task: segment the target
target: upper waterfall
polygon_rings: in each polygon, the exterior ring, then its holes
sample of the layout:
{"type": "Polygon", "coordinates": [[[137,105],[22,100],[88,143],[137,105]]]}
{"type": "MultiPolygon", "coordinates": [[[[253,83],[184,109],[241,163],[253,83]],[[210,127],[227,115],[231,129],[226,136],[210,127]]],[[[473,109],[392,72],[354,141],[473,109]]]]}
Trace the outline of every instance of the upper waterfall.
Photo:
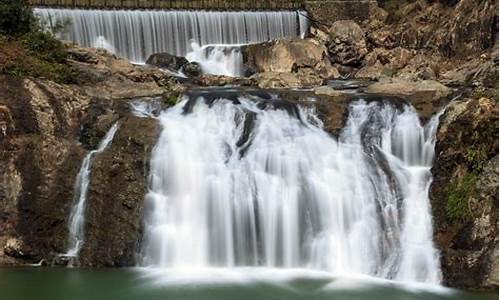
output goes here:
{"type": "Polygon", "coordinates": [[[151,157],[150,189],[146,197],[145,225],[141,264],[173,268],[257,266],[322,270],[338,274],[362,274],[397,280],[436,283],[440,281],[439,259],[432,242],[432,224],[429,209],[428,190],[431,179],[430,169],[433,159],[434,137],[439,118],[434,117],[426,126],[422,126],[414,109],[409,106],[398,108],[388,103],[359,101],[350,105],[348,122],[337,140],[322,130],[321,123],[313,112],[282,100],[242,96],[216,98],[205,96],[186,99],[158,117],[163,129],[151,157]]]}
{"type": "Polygon", "coordinates": [[[202,46],[210,44],[244,44],[260,42],[276,39],[299,36],[303,37],[308,28],[308,22],[304,12],[280,11],[253,12],[249,11],[151,11],[129,10],[92,10],[70,9],[36,8],[35,12],[44,22],[51,23],[60,22],[69,23],[65,31],[60,34],[62,39],[72,41],[80,45],[91,47],[102,47],[134,62],[145,62],[149,55],[153,53],[164,52],[184,56],[191,50],[190,46],[193,41],[202,46]]]}

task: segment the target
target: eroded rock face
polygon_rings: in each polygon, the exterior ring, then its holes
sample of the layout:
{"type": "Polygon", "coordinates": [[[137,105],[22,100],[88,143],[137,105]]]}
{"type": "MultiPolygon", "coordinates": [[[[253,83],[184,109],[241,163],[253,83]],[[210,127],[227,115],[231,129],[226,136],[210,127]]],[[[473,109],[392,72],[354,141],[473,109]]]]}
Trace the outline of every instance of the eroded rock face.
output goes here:
{"type": "Polygon", "coordinates": [[[481,97],[480,99],[468,99],[450,104],[441,118],[441,123],[437,132],[436,159],[432,171],[434,178],[430,193],[435,229],[435,242],[441,253],[441,260],[444,284],[454,287],[478,289],[498,288],[498,102],[481,97]]]}
{"type": "Polygon", "coordinates": [[[345,65],[360,65],[363,58],[368,52],[367,45],[365,39],[365,32],[357,23],[351,20],[343,20],[333,23],[329,30],[329,41],[327,45],[330,56],[333,62],[345,65]]]}
{"type": "Polygon", "coordinates": [[[41,79],[21,79],[0,75],[0,265],[15,265],[38,262],[43,259],[45,263],[52,264],[57,255],[67,251],[68,219],[73,203],[75,179],[85,155],[95,148],[109,127],[119,118],[126,119],[116,146],[109,149],[111,154],[103,153],[103,160],[96,159],[96,173],[102,178],[106,178],[106,187],[97,185],[91,190],[94,200],[89,221],[89,246],[95,246],[91,253],[83,251],[82,263],[90,266],[131,265],[131,239],[137,240],[140,227],[138,215],[142,207],[146,180],[144,164],[155,136],[155,121],[130,117],[129,98],[146,95],[151,97],[160,94],[167,101],[178,93],[180,85],[171,77],[160,71],[135,66],[102,51],[83,48],[70,48],[70,64],[78,70],[78,85],[63,85],[41,79]],[[117,218],[110,222],[109,229],[102,222],[106,217],[98,214],[112,210],[117,218]],[[121,187],[121,191],[112,196],[107,191],[112,190],[117,191],[121,187]],[[101,218],[98,227],[95,218],[101,218]],[[131,216],[136,216],[135,224],[131,216]],[[115,237],[108,239],[110,233],[115,237]]]}
{"type": "Polygon", "coordinates": [[[79,92],[78,89],[42,80],[18,79],[2,76],[0,80],[0,105],[2,111],[0,124],[3,124],[0,163],[0,191],[1,214],[0,225],[0,248],[4,249],[2,258],[0,254],[0,263],[15,264],[21,262],[34,262],[49,254],[63,251],[66,239],[66,213],[72,198],[74,180],[84,151],[76,140],[80,121],[83,117],[83,112],[88,106],[89,98],[79,92]],[[16,247],[6,244],[13,239],[17,240],[16,247]]]}
{"type": "Polygon", "coordinates": [[[147,172],[149,165],[149,156],[157,137],[157,122],[153,119],[128,116],[119,120],[119,128],[111,144],[106,150],[95,157],[92,167],[92,173],[87,202],[87,208],[85,228],[85,243],[81,252],[80,263],[85,266],[135,266],[135,256],[139,245],[142,227],[142,212],[147,186],[147,172]]]}

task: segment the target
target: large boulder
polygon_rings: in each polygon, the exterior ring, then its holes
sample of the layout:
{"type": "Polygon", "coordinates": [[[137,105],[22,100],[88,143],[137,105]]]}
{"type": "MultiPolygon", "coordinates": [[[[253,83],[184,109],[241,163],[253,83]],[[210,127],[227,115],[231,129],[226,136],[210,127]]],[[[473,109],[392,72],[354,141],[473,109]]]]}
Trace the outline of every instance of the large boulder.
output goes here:
{"type": "Polygon", "coordinates": [[[288,40],[279,40],[245,46],[243,50],[244,63],[247,69],[251,69],[258,73],[266,72],[283,73],[300,73],[305,70],[306,74],[310,70],[315,72],[323,78],[336,78],[340,76],[338,72],[326,57],[326,47],[312,39],[292,39],[288,40]]]}
{"type": "Polygon", "coordinates": [[[146,62],[146,64],[158,67],[159,68],[165,68],[170,70],[177,71],[181,69],[185,65],[190,62],[184,57],[178,56],[164,52],[162,53],[155,53],[150,55],[146,62]]]}
{"type": "Polygon", "coordinates": [[[367,45],[365,39],[365,33],[361,27],[355,22],[351,20],[344,20],[333,23],[329,30],[329,41],[327,45],[330,56],[333,62],[345,65],[360,65],[364,57],[368,52],[367,45]]]}
{"type": "Polygon", "coordinates": [[[444,284],[448,286],[471,289],[485,289],[498,288],[498,104],[495,100],[484,98],[474,98],[450,103],[441,119],[436,138],[436,157],[432,172],[434,179],[430,190],[430,194],[434,224],[434,234],[436,246],[440,250],[444,284]]]}

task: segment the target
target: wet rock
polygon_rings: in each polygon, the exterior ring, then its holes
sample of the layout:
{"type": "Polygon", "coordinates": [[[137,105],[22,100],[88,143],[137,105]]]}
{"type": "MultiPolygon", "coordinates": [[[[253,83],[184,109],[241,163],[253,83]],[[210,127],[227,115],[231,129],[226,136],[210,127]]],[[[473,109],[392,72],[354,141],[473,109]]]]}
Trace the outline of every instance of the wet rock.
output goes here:
{"type": "Polygon", "coordinates": [[[327,45],[330,56],[333,62],[345,65],[360,65],[364,57],[368,52],[368,51],[365,39],[365,33],[361,27],[355,22],[351,20],[336,21],[329,30],[329,41],[327,45]]]}
{"type": "Polygon", "coordinates": [[[202,69],[200,64],[196,62],[189,62],[183,66],[182,70],[184,74],[190,77],[197,77],[202,75],[202,69]]]}
{"type": "Polygon", "coordinates": [[[84,266],[135,266],[135,254],[137,253],[142,230],[142,218],[144,199],[147,189],[147,174],[150,153],[155,144],[157,136],[157,123],[155,119],[126,116],[119,121],[119,128],[112,142],[108,148],[94,158],[87,202],[87,211],[85,233],[85,243],[81,251],[80,263],[84,266]]]}
{"type": "Polygon", "coordinates": [[[444,284],[449,286],[472,289],[485,289],[498,288],[498,105],[495,100],[484,98],[475,98],[451,103],[442,117],[437,134],[435,163],[432,171],[434,178],[430,191],[430,196],[434,221],[434,237],[437,248],[441,251],[441,260],[444,284]]]}
{"type": "Polygon", "coordinates": [[[154,66],[160,68],[165,68],[173,71],[177,71],[181,69],[185,65],[189,63],[185,57],[177,56],[164,52],[162,53],[155,53],[150,55],[146,61],[146,64],[154,66]]]}

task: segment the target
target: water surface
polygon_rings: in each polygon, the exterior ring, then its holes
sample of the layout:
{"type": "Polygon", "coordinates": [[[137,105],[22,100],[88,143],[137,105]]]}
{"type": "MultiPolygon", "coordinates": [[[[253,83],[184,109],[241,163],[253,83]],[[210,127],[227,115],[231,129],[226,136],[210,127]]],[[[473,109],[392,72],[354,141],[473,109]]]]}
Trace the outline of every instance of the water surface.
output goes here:
{"type": "Polygon", "coordinates": [[[299,270],[289,271],[242,269],[235,271],[199,270],[198,274],[177,272],[156,272],[139,269],[110,269],[96,270],[52,268],[8,268],[0,269],[0,299],[5,300],[81,300],[85,299],[102,300],[154,300],[158,299],[181,300],[230,300],[254,300],[258,299],[287,300],[317,300],[328,299],[343,300],[390,299],[419,300],[489,300],[498,299],[498,294],[475,294],[428,286],[406,286],[386,281],[362,278],[336,278],[323,273],[317,273],[299,270]]]}

